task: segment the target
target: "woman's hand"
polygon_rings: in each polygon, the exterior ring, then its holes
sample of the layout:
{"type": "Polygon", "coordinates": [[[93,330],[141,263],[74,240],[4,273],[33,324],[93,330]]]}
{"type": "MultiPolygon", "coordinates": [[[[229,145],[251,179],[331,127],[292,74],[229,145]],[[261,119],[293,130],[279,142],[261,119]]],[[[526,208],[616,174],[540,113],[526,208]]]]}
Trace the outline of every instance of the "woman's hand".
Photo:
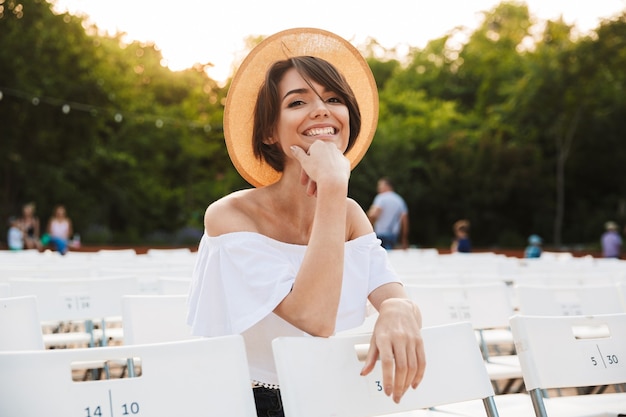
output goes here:
{"type": "Polygon", "coordinates": [[[326,184],[339,185],[343,187],[347,187],[350,175],[350,165],[349,161],[332,142],[328,142],[317,140],[309,147],[308,152],[297,146],[292,146],[291,150],[294,156],[299,162],[302,169],[301,176],[301,184],[306,186],[307,195],[311,196],[316,195],[318,187],[326,184]]]}
{"type": "Polygon", "coordinates": [[[377,359],[381,360],[383,379],[382,383],[385,394],[392,397],[397,404],[410,386],[415,389],[423,378],[426,362],[423,343],[421,336],[421,318],[419,310],[410,300],[399,298],[389,298],[382,302],[379,308],[379,316],[376,322],[364,366],[360,375],[366,375],[373,369],[377,359]]]}

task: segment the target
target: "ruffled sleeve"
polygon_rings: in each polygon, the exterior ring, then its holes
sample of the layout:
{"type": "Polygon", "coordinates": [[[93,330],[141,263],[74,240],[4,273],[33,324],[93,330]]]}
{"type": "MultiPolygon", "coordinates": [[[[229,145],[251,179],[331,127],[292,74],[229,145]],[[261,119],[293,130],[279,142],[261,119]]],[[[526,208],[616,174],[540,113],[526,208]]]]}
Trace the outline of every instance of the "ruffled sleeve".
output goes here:
{"type": "MultiPolygon", "coordinates": [[[[286,244],[252,232],[238,232],[214,237],[204,235],[200,243],[189,296],[188,323],[192,328],[192,334],[200,336],[217,336],[243,333],[270,315],[276,307],[290,292],[306,251],[306,246],[286,244]]],[[[380,246],[380,242],[373,233],[346,242],[344,273],[336,327],[338,331],[360,325],[365,318],[368,295],[378,287],[387,283],[400,281],[391,266],[386,251],[380,246]]]]}
{"type": "Polygon", "coordinates": [[[200,336],[217,336],[241,333],[269,314],[291,290],[297,271],[295,267],[298,255],[297,251],[288,251],[290,245],[265,239],[260,235],[242,232],[215,237],[203,236],[199,246],[197,262],[194,269],[189,297],[188,323],[192,328],[192,334],[200,336]]]}

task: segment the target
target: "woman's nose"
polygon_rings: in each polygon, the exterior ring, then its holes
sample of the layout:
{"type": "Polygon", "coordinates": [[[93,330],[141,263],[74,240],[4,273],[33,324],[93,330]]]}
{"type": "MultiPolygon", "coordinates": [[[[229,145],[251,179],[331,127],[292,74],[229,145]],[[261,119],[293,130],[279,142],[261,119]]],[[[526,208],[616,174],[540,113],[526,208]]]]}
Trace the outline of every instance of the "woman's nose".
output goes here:
{"type": "Polygon", "coordinates": [[[315,101],[314,108],[312,112],[312,117],[316,118],[319,117],[328,117],[330,113],[326,103],[322,100],[320,99],[315,101]]]}

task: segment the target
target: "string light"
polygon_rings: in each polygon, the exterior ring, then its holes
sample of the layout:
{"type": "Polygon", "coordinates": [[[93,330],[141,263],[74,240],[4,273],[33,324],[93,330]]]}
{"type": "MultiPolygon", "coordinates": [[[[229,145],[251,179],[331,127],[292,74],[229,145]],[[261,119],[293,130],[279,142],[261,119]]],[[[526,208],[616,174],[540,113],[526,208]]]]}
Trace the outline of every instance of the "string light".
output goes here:
{"type": "Polygon", "coordinates": [[[53,106],[60,107],[63,114],[67,115],[73,110],[90,113],[94,117],[100,114],[112,114],[113,120],[117,123],[122,123],[128,117],[134,118],[141,123],[148,121],[153,121],[156,128],[162,129],[166,124],[179,125],[187,126],[192,129],[201,129],[206,133],[212,132],[212,127],[210,124],[169,117],[165,117],[161,115],[147,114],[142,114],[127,112],[123,113],[119,110],[113,110],[87,104],[69,101],[52,97],[40,96],[20,90],[0,86],[0,100],[1,102],[5,95],[14,97],[30,102],[33,106],[37,106],[42,103],[53,106]]]}

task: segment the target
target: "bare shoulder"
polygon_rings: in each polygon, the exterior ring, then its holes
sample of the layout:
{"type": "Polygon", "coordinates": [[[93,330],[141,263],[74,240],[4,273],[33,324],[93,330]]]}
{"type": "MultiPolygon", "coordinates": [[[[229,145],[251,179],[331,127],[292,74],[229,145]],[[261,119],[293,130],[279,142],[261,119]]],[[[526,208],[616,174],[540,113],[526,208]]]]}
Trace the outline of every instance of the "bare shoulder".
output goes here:
{"type": "Polygon", "coordinates": [[[354,200],[348,197],[347,214],[347,220],[349,239],[353,239],[364,235],[373,232],[373,227],[363,208],[354,200]]]}
{"type": "Polygon", "coordinates": [[[214,236],[241,231],[256,231],[256,224],[252,212],[255,205],[255,189],[247,189],[234,192],[210,204],[205,212],[204,221],[205,229],[208,235],[214,236]]]}

